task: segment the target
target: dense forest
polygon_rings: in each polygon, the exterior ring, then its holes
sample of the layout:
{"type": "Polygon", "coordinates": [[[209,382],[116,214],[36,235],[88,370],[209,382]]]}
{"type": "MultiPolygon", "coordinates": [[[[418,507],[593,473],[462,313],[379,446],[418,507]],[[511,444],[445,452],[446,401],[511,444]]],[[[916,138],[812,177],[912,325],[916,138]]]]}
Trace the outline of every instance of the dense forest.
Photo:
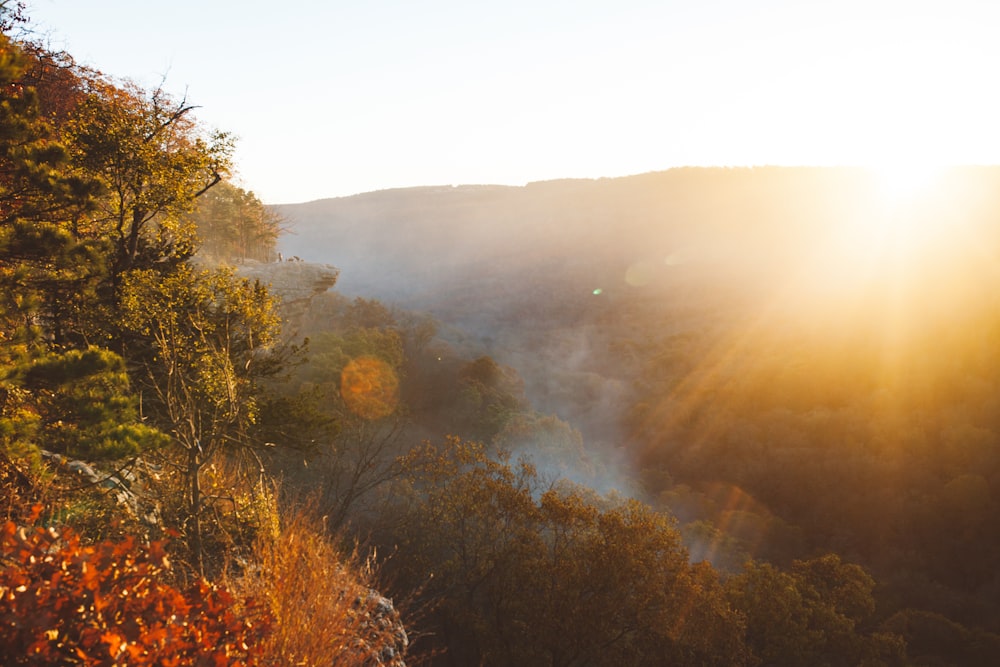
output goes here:
{"type": "Polygon", "coordinates": [[[116,79],[32,41],[20,4],[0,1],[0,505],[0,652],[7,664],[232,665],[986,665],[1000,655],[1000,538],[994,493],[1000,480],[996,274],[995,169],[952,172],[955,198],[924,202],[904,215],[946,221],[908,245],[843,232],[884,213],[869,179],[858,169],[677,170],[622,179],[393,191],[273,208],[239,185],[231,135],[200,124],[188,100],[116,79]]]}
{"type": "MultiPolygon", "coordinates": [[[[405,373],[410,419],[430,433],[449,430],[530,460],[546,479],[570,479],[598,493],[621,493],[673,518],[692,561],[706,560],[727,583],[761,563],[785,572],[796,563],[833,553],[874,577],[872,626],[904,640],[909,664],[974,664],[991,660],[998,647],[996,484],[999,470],[995,394],[999,314],[996,293],[1000,168],[954,168],[914,201],[892,201],[870,170],[856,168],[772,168],[678,169],[623,178],[532,183],[525,187],[471,186],[393,190],[278,207],[292,233],[278,239],[284,252],[340,266],[339,288],[359,305],[374,298],[432,319],[437,328],[422,361],[405,373]],[[505,387],[537,415],[478,432],[439,412],[456,405],[439,378],[451,359],[485,354],[496,360],[505,387]]],[[[823,662],[798,658],[788,664],[823,662]]]]}

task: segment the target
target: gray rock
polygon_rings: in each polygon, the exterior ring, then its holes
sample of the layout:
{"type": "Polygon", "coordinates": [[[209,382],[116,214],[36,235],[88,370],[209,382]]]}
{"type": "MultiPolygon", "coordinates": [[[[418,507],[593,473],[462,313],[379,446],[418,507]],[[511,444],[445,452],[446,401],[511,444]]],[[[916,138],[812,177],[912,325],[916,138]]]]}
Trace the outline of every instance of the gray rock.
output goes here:
{"type": "Polygon", "coordinates": [[[339,269],[327,264],[322,264],[299,261],[285,261],[283,262],[242,264],[236,267],[238,275],[253,280],[257,280],[268,286],[270,293],[279,299],[279,312],[290,326],[286,331],[297,331],[312,299],[333,287],[339,275],[339,269]]]}
{"type": "Polygon", "coordinates": [[[101,479],[92,467],[82,461],[76,460],[71,460],[66,464],[66,468],[71,472],[78,474],[84,477],[91,483],[98,483],[101,479]]]}
{"type": "Polygon", "coordinates": [[[359,648],[370,652],[371,658],[366,664],[372,667],[382,666],[391,667],[405,667],[404,655],[408,646],[408,638],[398,612],[394,607],[392,600],[383,596],[377,591],[369,589],[366,597],[355,600],[355,608],[361,611],[365,618],[364,627],[372,631],[359,639],[359,648]]]}

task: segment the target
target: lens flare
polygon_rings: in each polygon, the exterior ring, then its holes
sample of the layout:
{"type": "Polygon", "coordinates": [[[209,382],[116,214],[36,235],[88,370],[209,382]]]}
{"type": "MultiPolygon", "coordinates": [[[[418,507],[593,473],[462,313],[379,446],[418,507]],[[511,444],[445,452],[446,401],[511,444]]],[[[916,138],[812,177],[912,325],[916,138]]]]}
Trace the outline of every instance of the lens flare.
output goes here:
{"type": "Polygon", "coordinates": [[[649,284],[653,279],[655,275],[655,269],[652,263],[645,261],[636,261],[627,268],[625,278],[625,282],[632,287],[641,287],[649,284]]]}
{"type": "Polygon", "coordinates": [[[365,419],[374,420],[388,416],[395,410],[398,403],[399,380],[393,369],[385,362],[373,356],[362,356],[353,360],[346,365],[341,374],[341,395],[348,409],[355,414],[365,419]]]}

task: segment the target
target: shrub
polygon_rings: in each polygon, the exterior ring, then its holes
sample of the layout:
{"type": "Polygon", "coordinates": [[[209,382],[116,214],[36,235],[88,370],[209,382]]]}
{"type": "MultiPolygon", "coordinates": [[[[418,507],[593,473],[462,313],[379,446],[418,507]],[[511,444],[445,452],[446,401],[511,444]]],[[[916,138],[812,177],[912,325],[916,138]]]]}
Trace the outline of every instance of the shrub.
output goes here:
{"type": "Polygon", "coordinates": [[[233,587],[265,602],[273,618],[273,629],[263,641],[260,658],[265,664],[282,665],[357,667],[371,665],[401,666],[409,642],[399,614],[388,599],[371,589],[373,576],[371,568],[360,565],[357,558],[345,558],[320,528],[322,521],[315,516],[309,503],[285,516],[273,532],[263,531],[259,534],[254,561],[248,564],[247,572],[233,583],[233,587]]]}
{"type": "MultiPolygon", "coordinates": [[[[255,650],[269,628],[269,616],[251,603],[237,604],[237,600],[224,589],[200,579],[182,592],[164,582],[170,566],[161,541],[143,547],[132,537],[85,546],[73,529],[21,528],[7,520],[0,533],[0,653],[9,665],[79,664],[83,665],[232,666],[261,664],[255,650]]],[[[42,509],[36,506],[35,519],[42,509]]]]}

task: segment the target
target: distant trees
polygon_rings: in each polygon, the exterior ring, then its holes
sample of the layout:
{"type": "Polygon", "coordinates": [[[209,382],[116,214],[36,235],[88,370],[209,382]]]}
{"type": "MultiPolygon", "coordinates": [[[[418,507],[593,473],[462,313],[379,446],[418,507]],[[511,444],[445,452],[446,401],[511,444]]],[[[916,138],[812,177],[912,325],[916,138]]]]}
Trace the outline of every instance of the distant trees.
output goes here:
{"type": "Polygon", "coordinates": [[[517,413],[527,407],[523,381],[514,369],[500,365],[489,356],[480,356],[462,366],[458,373],[457,426],[471,438],[486,442],[491,441],[517,413]]]}
{"type": "Polygon", "coordinates": [[[729,580],[726,585],[729,601],[746,615],[747,630],[746,639],[749,648],[760,663],[770,665],[839,664],[870,664],[905,665],[905,645],[901,636],[872,627],[875,603],[872,593],[876,582],[857,565],[842,562],[838,556],[831,554],[806,561],[796,561],[788,573],[765,563],[748,563],[743,572],[729,580]]]}
{"type": "Polygon", "coordinates": [[[264,206],[254,193],[243,189],[227,181],[223,181],[199,198],[192,215],[197,231],[199,244],[198,252],[204,256],[225,260],[240,260],[273,261],[276,255],[275,247],[281,228],[281,217],[272,210],[264,206]]]}
{"type": "MultiPolygon", "coordinates": [[[[991,298],[940,302],[940,294],[909,284],[907,315],[883,331],[885,297],[874,290],[859,296],[841,316],[819,324],[781,312],[758,317],[750,327],[727,300],[706,298],[704,321],[691,336],[666,335],[637,343],[636,405],[627,430],[647,469],[650,488],[662,493],[662,507],[684,513],[687,520],[710,519],[739,539],[740,528],[756,521],[758,538],[745,540],[742,547],[752,556],[782,565],[827,550],[849,555],[870,570],[881,584],[875,591],[884,615],[896,613],[928,619],[934,613],[960,624],[966,632],[998,633],[997,619],[995,562],[1000,552],[1000,530],[994,516],[1000,506],[995,489],[1000,481],[1000,424],[996,396],[1000,365],[994,344],[1000,323],[991,298]],[[692,501],[713,483],[734,490],[727,507],[711,509],[692,501]],[[740,504],[752,496],[755,508],[740,504]],[[929,317],[943,310],[949,317],[929,317]],[[667,471],[666,483],[655,479],[667,471]]],[[[658,324],[650,313],[647,324],[630,323],[639,331],[654,331],[658,324]]],[[[741,308],[760,306],[758,301],[746,300],[741,308]]],[[[777,619],[759,623],[775,629],[777,619]]]]}
{"type": "Polygon", "coordinates": [[[406,417],[405,408],[400,401],[400,387],[404,356],[402,340],[388,311],[380,303],[360,301],[350,305],[337,331],[323,331],[311,336],[306,361],[290,372],[290,387],[274,387],[283,395],[281,404],[299,413],[298,423],[289,425],[273,436],[306,449],[310,457],[309,467],[294,475],[318,496],[319,508],[328,518],[330,528],[338,528],[344,524],[366,496],[402,473],[399,457],[409,448],[402,436],[406,417]],[[302,442],[305,433],[311,434],[310,442],[302,442]]]}
{"type": "MultiPolygon", "coordinates": [[[[176,532],[171,547],[133,537],[113,540],[6,524],[1,533],[0,620],[6,655],[141,663],[155,652],[181,662],[197,651],[249,663],[256,631],[233,614],[234,599],[202,581],[188,591],[166,585],[165,547],[184,573],[213,576],[226,560],[283,618],[285,634],[267,644],[278,662],[302,659],[300,636],[322,614],[345,624],[310,645],[324,660],[362,635],[364,660],[372,656],[380,631],[365,614],[366,581],[340,580],[329,530],[356,526],[394,554],[385,568],[426,606],[428,642],[459,664],[620,664],[903,664],[908,641],[922,662],[987,662],[997,651],[997,601],[1000,354],[994,349],[1000,326],[994,307],[910,334],[900,354],[882,357],[887,342],[867,329],[853,337],[832,327],[820,337],[766,323],[742,302],[734,315],[693,288],[694,316],[616,294],[589,323],[613,351],[593,367],[635,382],[636,405],[621,441],[643,455],[652,506],[560,480],[572,461],[597,477],[580,432],[561,418],[534,413],[519,372],[482,352],[440,340],[434,320],[403,315],[374,300],[324,296],[327,311],[310,313],[308,357],[290,366],[274,301],[263,286],[190,260],[199,250],[205,258],[269,261],[281,224],[254,195],[231,182],[232,137],[199,126],[187,101],[113,80],[39,47],[19,46],[0,34],[0,479],[8,516],[27,516],[17,503],[44,485],[64,494],[50,515],[95,524],[94,497],[57,484],[40,463],[39,449],[119,467],[142,458],[150,473],[145,491],[161,510],[142,532],[176,532]],[[270,474],[283,474],[288,490],[313,497],[321,514],[282,528],[270,474]],[[681,536],[727,546],[724,570],[693,558],[681,536]],[[867,570],[825,551],[833,549],[862,561],[880,576],[881,590],[867,570]],[[183,630],[164,628],[163,610],[182,618],[183,630]],[[444,445],[415,445],[424,435],[447,434],[444,445]],[[670,508],[692,520],[682,533],[670,508]],[[302,572],[302,558],[328,564],[302,572]],[[233,469],[249,461],[253,479],[233,469]]],[[[587,370],[574,399],[599,401],[603,377],[587,370]]],[[[551,299],[561,324],[584,322],[572,300],[551,299]]],[[[20,19],[3,11],[13,4],[0,0],[0,27],[20,19]]]]}

